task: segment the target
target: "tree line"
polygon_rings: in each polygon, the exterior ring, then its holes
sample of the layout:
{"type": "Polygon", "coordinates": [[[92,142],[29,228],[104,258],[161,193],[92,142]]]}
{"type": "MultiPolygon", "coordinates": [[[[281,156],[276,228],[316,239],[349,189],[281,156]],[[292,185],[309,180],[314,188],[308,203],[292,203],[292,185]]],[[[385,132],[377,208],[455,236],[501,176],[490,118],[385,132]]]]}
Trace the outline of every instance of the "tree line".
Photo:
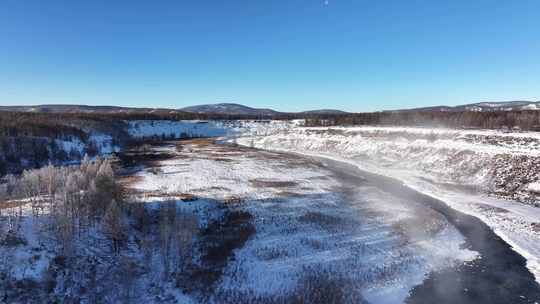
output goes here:
{"type": "Polygon", "coordinates": [[[446,111],[398,111],[363,113],[358,113],[328,117],[311,116],[306,118],[306,126],[332,126],[355,125],[384,125],[407,126],[445,127],[456,128],[478,128],[487,129],[518,128],[522,130],[531,130],[540,131],[540,111],[528,110],[530,111],[496,111],[484,112],[464,111],[460,112],[446,111]]]}

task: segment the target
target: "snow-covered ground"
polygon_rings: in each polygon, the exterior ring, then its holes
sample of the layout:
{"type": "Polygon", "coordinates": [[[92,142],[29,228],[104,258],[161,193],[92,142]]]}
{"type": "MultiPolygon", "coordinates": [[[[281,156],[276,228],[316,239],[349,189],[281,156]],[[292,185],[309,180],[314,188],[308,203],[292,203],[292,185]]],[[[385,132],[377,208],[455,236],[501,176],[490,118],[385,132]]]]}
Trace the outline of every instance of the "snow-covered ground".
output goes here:
{"type": "Polygon", "coordinates": [[[309,280],[339,280],[343,284],[349,284],[348,292],[352,297],[356,292],[371,303],[398,303],[403,301],[413,287],[421,283],[431,271],[443,269],[473,260],[477,253],[461,248],[464,240],[460,233],[439,214],[424,206],[395,196],[370,185],[363,185],[360,179],[349,186],[317,163],[301,158],[269,152],[215,145],[196,141],[177,149],[174,145],[156,150],[176,157],[157,163],[158,170],[150,167],[140,172],[133,188],[155,196],[174,196],[188,193],[196,196],[195,204],[212,200],[223,202],[252,215],[256,232],[243,247],[235,251],[234,257],[225,269],[211,298],[212,302],[230,301],[236,297],[242,300],[286,297],[299,291],[309,293],[318,282],[309,280]],[[346,195],[348,187],[355,187],[355,191],[346,195]]]}
{"type": "Polygon", "coordinates": [[[161,137],[170,138],[210,137],[211,136],[222,136],[227,133],[227,129],[224,128],[221,123],[214,121],[171,121],[165,120],[161,121],[147,120],[143,120],[139,121],[128,121],[128,132],[130,136],[137,138],[157,136],[161,137]]]}
{"type": "Polygon", "coordinates": [[[246,134],[255,135],[265,135],[278,130],[284,130],[302,124],[303,120],[282,121],[268,120],[223,120],[219,121],[211,120],[208,121],[194,120],[172,121],[166,120],[159,121],[147,120],[139,121],[128,121],[128,134],[134,138],[151,137],[155,136],[169,138],[186,138],[209,137],[226,136],[230,138],[246,134]]]}
{"type": "MultiPolygon", "coordinates": [[[[23,216],[17,224],[20,225],[20,233],[22,236],[22,242],[20,246],[0,246],[0,271],[9,274],[7,275],[19,280],[28,279],[39,280],[49,266],[50,262],[54,256],[50,251],[43,250],[45,247],[44,243],[46,240],[40,238],[40,229],[45,223],[31,216],[31,211],[27,204],[22,210],[23,216]]],[[[20,208],[13,208],[13,210],[2,210],[3,216],[7,213],[18,213],[20,208]]],[[[7,231],[7,227],[2,227],[2,234],[7,231]]],[[[2,225],[9,225],[3,221],[2,225]]]]}
{"type": "Polygon", "coordinates": [[[440,128],[394,127],[382,126],[302,128],[302,121],[255,121],[197,122],[131,122],[130,133],[134,136],[147,136],[173,133],[178,135],[183,134],[191,137],[204,136],[227,136],[228,141],[259,148],[297,152],[329,157],[350,162],[366,170],[398,178],[417,190],[441,199],[457,210],[477,216],[489,225],[519,252],[528,259],[530,270],[540,278],[540,209],[528,205],[538,205],[540,196],[540,132],[503,132],[492,130],[460,130],[440,128]]]}
{"type": "Polygon", "coordinates": [[[58,147],[63,150],[68,154],[74,151],[79,155],[83,156],[85,154],[88,147],[88,142],[95,146],[97,154],[102,155],[107,155],[116,152],[120,151],[120,147],[114,144],[112,136],[105,134],[101,133],[97,133],[91,132],[88,138],[87,143],[82,142],[79,138],[73,137],[68,140],[58,140],[60,139],[55,140],[58,147]]]}
{"type": "Polygon", "coordinates": [[[399,179],[412,188],[442,200],[456,210],[479,217],[528,260],[528,268],[540,279],[540,208],[533,206],[538,204],[537,187],[540,176],[540,133],[505,133],[488,130],[460,130],[429,128],[367,126],[365,127],[299,128],[274,129],[267,131],[265,136],[248,135],[234,140],[238,143],[264,149],[294,152],[317,156],[321,156],[348,162],[362,169],[399,179]]]}

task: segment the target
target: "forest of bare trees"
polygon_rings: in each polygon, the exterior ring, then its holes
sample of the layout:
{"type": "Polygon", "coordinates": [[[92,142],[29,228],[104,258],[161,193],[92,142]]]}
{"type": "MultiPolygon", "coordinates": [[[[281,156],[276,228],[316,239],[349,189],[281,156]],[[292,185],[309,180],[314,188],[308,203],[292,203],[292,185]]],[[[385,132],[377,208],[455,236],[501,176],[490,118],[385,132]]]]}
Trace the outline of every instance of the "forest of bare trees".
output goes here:
{"type": "Polygon", "coordinates": [[[0,112],[0,176],[9,173],[21,173],[23,169],[39,168],[50,162],[59,163],[69,160],[80,160],[83,153],[76,149],[66,150],[58,146],[58,141],[74,142],[78,141],[85,145],[85,153],[94,156],[98,153],[94,142],[88,141],[88,132],[92,130],[107,132],[120,140],[125,132],[121,122],[111,121],[98,116],[82,116],[66,114],[27,113],[7,112],[0,112]]]}
{"type": "Polygon", "coordinates": [[[382,125],[405,126],[449,127],[452,128],[476,128],[489,129],[518,128],[522,130],[540,130],[540,111],[532,111],[496,111],[484,112],[464,111],[460,112],[440,111],[405,111],[385,112],[359,113],[329,117],[311,116],[306,118],[306,126],[354,125],[382,125]]]}
{"type": "Polygon", "coordinates": [[[127,303],[134,302],[136,275],[145,274],[164,284],[178,285],[180,280],[185,279],[186,271],[192,264],[194,239],[199,229],[198,218],[191,213],[183,211],[174,201],[161,203],[158,209],[148,209],[145,204],[129,202],[122,187],[117,183],[110,159],[97,158],[93,160],[86,156],[79,165],[57,167],[50,165],[37,169],[24,171],[20,176],[8,175],[0,188],[0,292],[0,300],[20,302],[45,301],[62,302],[70,300],[77,302],[77,297],[69,298],[73,288],[93,288],[92,293],[86,294],[87,299],[106,297],[127,303]],[[23,249],[36,255],[52,254],[49,267],[38,275],[44,280],[38,283],[30,274],[32,265],[38,262],[31,258],[21,275],[21,265],[16,264],[18,252],[23,249]],[[161,266],[152,268],[155,263],[161,266]]]}
{"type": "Polygon", "coordinates": [[[73,237],[82,235],[100,220],[112,204],[122,201],[122,192],[120,187],[116,184],[110,160],[98,158],[92,161],[86,156],[78,166],[72,166],[56,167],[49,165],[40,169],[30,170],[25,170],[22,175],[18,177],[11,175],[6,176],[6,182],[0,189],[0,196],[5,204],[7,201],[12,208],[7,208],[3,215],[7,218],[8,228],[3,232],[8,233],[16,233],[21,229],[22,219],[30,215],[38,219],[43,215],[56,220],[47,228],[56,229],[65,250],[69,248],[65,241],[73,237]]]}

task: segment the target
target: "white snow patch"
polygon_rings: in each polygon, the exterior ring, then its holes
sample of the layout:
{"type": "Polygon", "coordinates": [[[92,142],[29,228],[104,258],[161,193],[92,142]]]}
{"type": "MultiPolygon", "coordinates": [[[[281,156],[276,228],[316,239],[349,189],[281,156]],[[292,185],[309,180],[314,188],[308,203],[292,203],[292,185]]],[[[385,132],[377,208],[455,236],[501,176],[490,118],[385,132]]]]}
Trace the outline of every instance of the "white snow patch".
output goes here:
{"type": "Polygon", "coordinates": [[[534,183],[529,183],[527,186],[528,190],[533,192],[540,193],[540,182],[532,182],[534,183]]]}

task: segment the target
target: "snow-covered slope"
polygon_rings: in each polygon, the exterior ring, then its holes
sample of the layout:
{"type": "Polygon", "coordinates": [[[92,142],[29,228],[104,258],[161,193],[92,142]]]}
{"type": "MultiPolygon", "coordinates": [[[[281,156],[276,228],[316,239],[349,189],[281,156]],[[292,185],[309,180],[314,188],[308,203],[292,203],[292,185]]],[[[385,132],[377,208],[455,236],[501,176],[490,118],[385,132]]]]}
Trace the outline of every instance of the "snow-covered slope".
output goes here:
{"type": "Polygon", "coordinates": [[[396,110],[397,112],[402,111],[438,112],[442,111],[447,112],[451,111],[455,112],[462,111],[483,112],[506,111],[536,110],[540,109],[540,101],[501,101],[497,102],[481,102],[462,105],[452,106],[436,106],[410,109],[396,110]]]}
{"type": "Polygon", "coordinates": [[[220,123],[213,121],[199,121],[195,120],[191,121],[171,121],[165,120],[161,121],[147,120],[141,121],[132,121],[128,122],[128,131],[129,135],[136,138],[151,137],[155,136],[169,138],[182,138],[205,137],[221,136],[226,135],[227,129],[220,123]]]}
{"type": "Polygon", "coordinates": [[[285,132],[290,129],[299,126],[303,124],[303,120],[282,121],[270,120],[240,120],[218,121],[214,120],[206,121],[193,120],[187,121],[172,121],[162,120],[158,121],[152,120],[145,120],[141,121],[132,121],[128,122],[128,134],[134,138],[144,138],[157,137],[169,139],[208,137],[225,137],[232,139],[241,136],[259,136],[268,135],[278,131],[285,132]]]}
{"type": "Polygon", "coordinates": [[[489,225],[528,260],[528,267],[540,278],[540,208],[533,206],[538,206],[538,188],[540,177],[540,133],[505,133],[479,130],[471,131],[462,130],[386,127],[374,127],[334,128],[291,128],[283,130],[274,129],[265,136],[248,136],[237,139],[237,143],[266,149],[288,151],[333,158],[349,162],[366,170],[397,178],[419,191],[440,198],[457,210],[477,216],[489,225]]]}
{"type": "MultiPolygon", "coordinates": [[[[267,145],[272,146],[276,144],[300,148],[311,151],[335,153],[358,160],[362,159],[376,163],[383,167],[389,167],[409,170],[413,174],[442,183],[466,186],[472,190],[477,190],[501,197],[510,198],[534,205],[538,204],[537,192],[531,190],[540,179],[540,133],[506,133],[478,130],[470,131],[446,129],[413,128],[399,127],[355,127],[353,128],[296,128],[282,129],[274,128],[266,133],[272,136],[255,139],[258,145],[267,145]]],[[[243,144],[251,144],[252,137],[242,139],[243,144]]]]}
{"type": "Polygon", "coordinates": [[[75,152],[79,155],[83,156],[86,152],[90,144],[96,150],[95,152],[100,155],[106,155],[115,152],[119,151],[120,147],[114,144],[112,136],[106,134],[98,133],[91,133],[86,143],[82,142],[80,139],[73,137],[69,139],[59,140],[55,140],[58,147],[63,150],[68,154],[75,152]]]}

